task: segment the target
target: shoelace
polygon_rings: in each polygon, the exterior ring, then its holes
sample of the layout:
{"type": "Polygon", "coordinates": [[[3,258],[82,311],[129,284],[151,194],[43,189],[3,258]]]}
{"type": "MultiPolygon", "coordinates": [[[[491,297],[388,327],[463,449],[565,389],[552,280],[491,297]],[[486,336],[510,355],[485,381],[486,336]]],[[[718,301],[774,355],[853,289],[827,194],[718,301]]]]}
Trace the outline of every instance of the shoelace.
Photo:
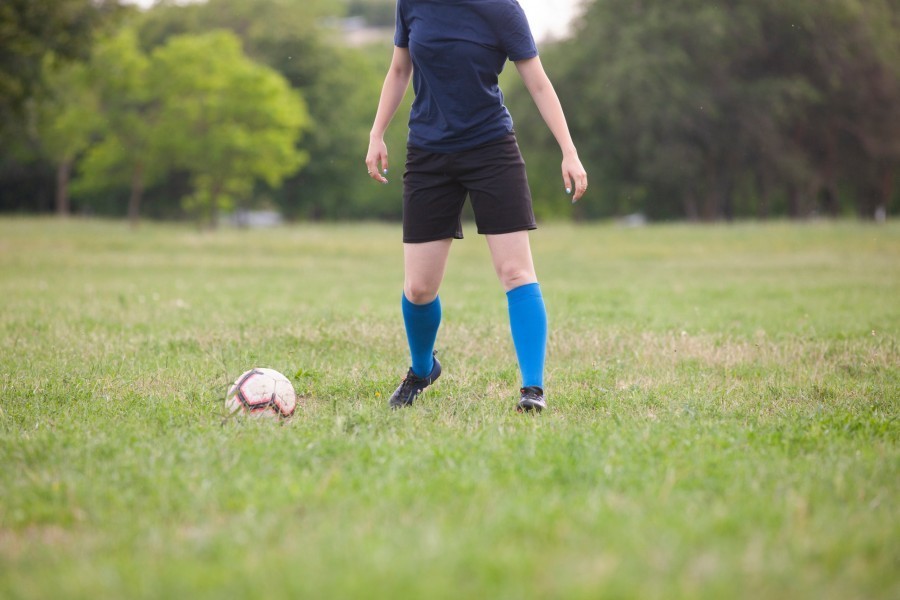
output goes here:
{"type": "Polygon", "coordinates": [[[418,394],[421,390],[423,384],[427,384],[427,379],[418,377],[418,376],[411,372],[401,381],[401,393],[404,395],[408,394],[411,388],[417,388],[414,393],[418,394]]]}

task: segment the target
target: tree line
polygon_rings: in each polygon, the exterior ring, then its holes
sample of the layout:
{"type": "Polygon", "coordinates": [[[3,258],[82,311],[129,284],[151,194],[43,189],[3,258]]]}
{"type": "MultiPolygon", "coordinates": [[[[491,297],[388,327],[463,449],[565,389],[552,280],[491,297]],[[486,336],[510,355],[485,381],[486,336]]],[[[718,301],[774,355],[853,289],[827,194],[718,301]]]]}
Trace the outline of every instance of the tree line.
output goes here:
{"type": "MultiPolygon", "coordinates": [[[[80,213],[196,219],[213,224],[222,210],[268,206],[296,219],[397,219],[400,213],[399,182],[405,148],[405,115],[412,93],[389,131],[392,185],[373,186],[362,168],[368,133],[391,48],[391,37],[365,48],[348,47],[334,17],[359,15],[377,26],[390,26],[394,0],[216,0],[184,6],[163,2],[144,12],[97,0],[11,0],[0,13],[5,50],[0,63],[0,211],[80,213]]],[[[900,163],[900,7],[895,0],[722,0],[597,0],[587,3],[570,39],[540,45],[542,59],[560,95],[592,184],[590,196],[573,208],[560,191],[559,152],[522,85],[508,68],[502,82],[529,168],[537,212],[544,218],[606,218],[639,212],[655,219],[719,220],[737,218],[857,214],[869,218],[893,212],[900,201],[896,183],[900,163]]]]}
{"type": "MultiPolygon", "coordinates": [[[[600,199],[578,206],[584,217],[607,216],[639,211],[654,217],[705,220],[757,217],[859,214],[868,219],[898,207],[897,179],[900,161],[900,4],[895,0],[720,0],[597,0],[589,4],[572,38],[548,49],[544,56],[572,123],[572,129],[600,199]]],[[[520,130],[538,149],[539,183],[551,181],[553,170],[541,153],[550,146],[543,129],[520,122],[520,130]]],[[[526,102],[518,92],[510,98],[517,112],[524,112],[526,102]]]]}

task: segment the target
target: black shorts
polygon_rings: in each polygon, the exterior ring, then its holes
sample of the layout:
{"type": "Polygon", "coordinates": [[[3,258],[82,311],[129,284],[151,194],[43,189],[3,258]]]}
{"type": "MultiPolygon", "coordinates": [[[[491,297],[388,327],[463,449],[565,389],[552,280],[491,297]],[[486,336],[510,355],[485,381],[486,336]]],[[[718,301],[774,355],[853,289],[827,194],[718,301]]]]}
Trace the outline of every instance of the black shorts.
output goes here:
{"type": "Polygon", "coordinates": [[[465,151],[450,153],[437,153],[413,147],[408,148],[403,197],[403,243],[420,243],[450,238],[463,239],[461,215],[466,196],[469,196],[474,213],[478,234],[497,234],[536,229],[531,196],[523,160],[514,133],[465,151]]]}

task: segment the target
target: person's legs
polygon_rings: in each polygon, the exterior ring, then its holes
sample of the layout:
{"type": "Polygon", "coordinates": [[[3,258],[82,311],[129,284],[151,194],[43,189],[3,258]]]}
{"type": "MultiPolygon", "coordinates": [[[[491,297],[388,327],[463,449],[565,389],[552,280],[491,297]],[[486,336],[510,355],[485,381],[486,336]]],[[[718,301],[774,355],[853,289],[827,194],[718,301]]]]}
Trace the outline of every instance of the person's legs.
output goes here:
{"type": "Polygon", "coordinates": [[[543,376],[547,339],[547,316],[540,288],[535,273],[527,230],[510,233],[486,236],[496,273],[507,295],[511,331],[522,377],[522,388],[537,387],[543,389],[543,376]]]}
{"type": "Polygon", "coordinates": [[[441,366],[434,354],[434,346],[441,319],[441,307],[438,292],[444,273],[451,243],[451,238],[429,242],[404,244],[404,261],[405,279],[401,305],[412,364],[406,376],[390,398],[389,403],[392,408],[410,406],[418,395],[441,375],[441,366]]]}
{"type": "Polygon", "coordinates": [[[546,406],[543,389],[543,375],[547,338],[547,317],[540,288],[535,274],[527,231],[536,228],[531,196],[524,162],[513,134],[485,145],[467,157],[469,169],[461,180],[469,192],[479,233],[485,234],[490,248],[496,273],[507,295],[511,331],[522,377],[521,397],[518,406],[520,410],[540,410],[546,406]]]}
{"type": "Polygon", "coordinates": [[[424,379],[432,372],[434,344],[441,319],[441,308],[438,291],[444,275],[452,239],[447,239],[430,242],[404,244],[404,291],[402,301],[402,310],[411,356],[413,374],[424,379]]]}
{"type": "Polygon", "coordinates": [[[404,278],[401,306],[411,357],[411,367],[400,385],[391,396],[390,405],[394,408],[411,405],[419,394],[441,375],[441,365],[434,355],[434,346],[441,319],[441,306],[438,292],[444,275],[452,239],[462,237],[460,215],[467,191],[455,177],[451,169],[452,156],[409,147],[404,177],[403,208],[404,278]]]}

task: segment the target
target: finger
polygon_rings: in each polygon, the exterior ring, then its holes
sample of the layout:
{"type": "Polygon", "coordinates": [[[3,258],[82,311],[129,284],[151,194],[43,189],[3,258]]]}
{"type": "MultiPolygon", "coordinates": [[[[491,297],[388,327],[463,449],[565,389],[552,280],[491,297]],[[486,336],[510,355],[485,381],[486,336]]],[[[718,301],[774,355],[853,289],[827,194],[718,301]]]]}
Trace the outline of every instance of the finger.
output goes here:
{"type": "Polygon", "coordinates": [[[572,181],[568,173],[563,173],[563,181],[566,193],[566,194],[570,194],[573,190],[572,181]]]}
{"type": "MultiPolygon", "coordinates": [[[[387,184],[388,180],[379,172],[377,164],[378,164],[377,159],[366,160],[367,172],[368,176],[378,182],[383,184],[387,184]]],[[[387,159],[382,159],[382,164],[386,164],[384,161],[387,159]]],[[[387,171],[385,167],[384,173],[386,174],[387,171]]]]}
{"type": "Polygon", "coordinates": [[[373,166],[373,178],[377,181],[383,184],[387,184],[388,182],[384,175],[386,175],[388,171],[387,168],[387,154],[380,156],[381,171],[380,172],[377,166],[377,161],[373,166]]]}
{"type": "Polygon", "coordinates": [[[573,203],[581,199],[586,192],[588,187],[587,179],[585,175],[585,177],[580,178],[579,182],[576,187],[575,193],[573,197],[573,203]]]}
{"type": "Polygon", "coordinates": [[[379,176],[376,164],[374,160],[366,162],[367,170],[367,176],[375,180],[379,180],[379,176]]]}

